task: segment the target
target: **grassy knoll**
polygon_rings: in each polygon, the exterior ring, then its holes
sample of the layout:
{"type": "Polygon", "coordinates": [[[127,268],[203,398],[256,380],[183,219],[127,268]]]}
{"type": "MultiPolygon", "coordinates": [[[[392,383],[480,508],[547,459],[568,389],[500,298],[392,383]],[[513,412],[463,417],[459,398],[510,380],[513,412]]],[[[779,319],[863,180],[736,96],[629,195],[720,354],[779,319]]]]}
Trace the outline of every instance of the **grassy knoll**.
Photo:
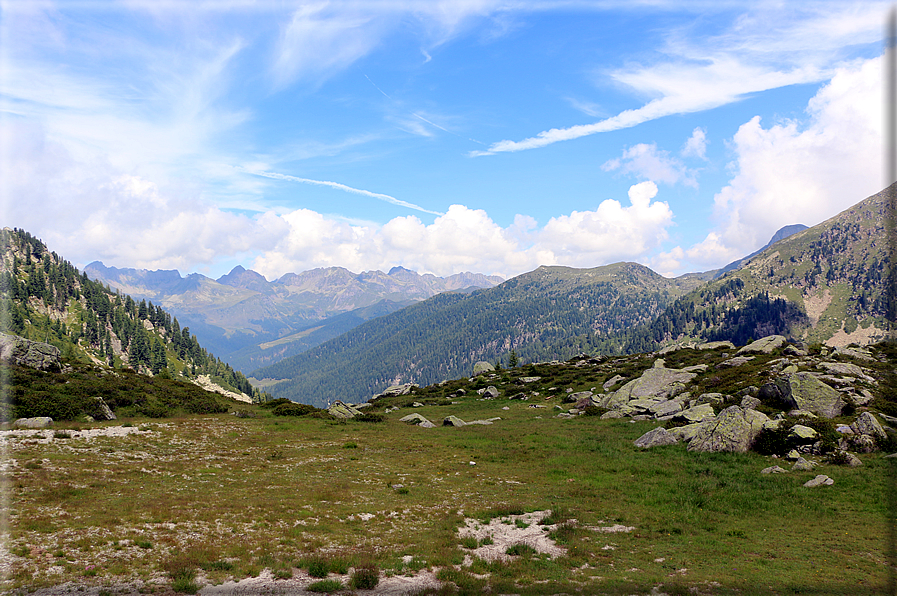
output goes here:
{"type": "MultiPolygon", "coordinates": [[[[140,432],[118,437],[79,438],[77,424],[59,424],[58,439],[8,442],[3,487],[9,504],[8,547],[13,559],[5,590],[57,585],[66,581],[99,586],[142,580],[144,592],[195,591],[199,575],[217,583],[273,571],[277,578],[324,565],[345,576],[350,566],[369,565],[394,575],[435,568],[445,593],[590,594],[644,594],[660,584],[668,594],[686,594],[693,588],[704,594],[878,593],[885,580],[885,460],[878,454],[864,455],[860,468],[823,466],[811,472],[764,476],[760,470],[779,461],[754,454],[694,454],[677,445],[641,452],[631,442],[657,423],[602,420],[588,415],[565,421],[553,417],[556,399],[480,401],[471,389],[462,398],[433,398],[433,404],[391,412],[379,423],[274,416],[270,410],[246,406],[256,417],[215,414],[164,420],[129,419],[140,432]],[[465,517],[481,518],[547,509],[577,521],[555,534],[568,555],[558,558],[524,554],[499,563],[476,560],[468,567],[461,565],[468,550],[457,532],[465,517]],[[467,420],[502,417],[492,425],[423,429],[397,421],[412,410],[438,423],[450,413],[467,420]],[[807,490],[802,484],[819,472],[833,477],[835,485],[807,490]],[[617,524],[633,527],[631,532],[607,534],[592,529],[617,524]],[[531,408],[538,401],[549,408],[531,408]]],[[[444,393],[466,385],[463,380],[440,388],[444,393]]]]}

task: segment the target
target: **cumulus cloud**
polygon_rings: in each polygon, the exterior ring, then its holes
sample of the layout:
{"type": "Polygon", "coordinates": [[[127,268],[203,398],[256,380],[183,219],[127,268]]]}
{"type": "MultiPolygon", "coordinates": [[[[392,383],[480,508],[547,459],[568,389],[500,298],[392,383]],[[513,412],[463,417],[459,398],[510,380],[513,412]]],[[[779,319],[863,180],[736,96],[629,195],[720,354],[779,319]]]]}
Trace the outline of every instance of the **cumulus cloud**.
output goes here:
{"type": "Polygon", "coordinates": [[[740,127],[731,142],[736,155],[734,177],[714,198],[715,217],[719,223],[715,239],[710,242],[722,254],[746,254],[761,246],[782,226],[794,223],[817,224],[880,190],[883,185],[882,166],[882,58],[876,58],[844,66],[809,102],[806,121],[788,120],[765,127],[758,116],[740,127]]]}
{"type": "Polygon", "coordinates": [[[672,222],[673,215],[667,203],[654,201],[658,189],[652,181],[631,186],[628,207],[613,199],[604,200],[594,211],[582,211],[552,218],[541,229],[532,217],[518,214],[510,226],[502,227],[491,219],[485,211],[455,204],[428,225],[415,216],[396,217],[383,225],[349,225],[307,210],[301,210],[282,216],[291,229],[274,248],[257,257],[252,267],[270,278],[315,267],[338,265],[356,271],[387,268],[397,264],[422,272],[447,275],[464,271],[474,271],[512,276],[546,264],[558,264],[579,267],[592,267],[621,260],[642,260],[667,237],[666,229],[672,222]]]}
{"type": "Polygon", "coordinates": [[[706,159],[706,147],[708,143],[706,136],[706,131],[700,127],[696,127],[693,131],[691,137],[687,140],[680,153],[684,157],[694,157],[702,159],[706,159]]]}

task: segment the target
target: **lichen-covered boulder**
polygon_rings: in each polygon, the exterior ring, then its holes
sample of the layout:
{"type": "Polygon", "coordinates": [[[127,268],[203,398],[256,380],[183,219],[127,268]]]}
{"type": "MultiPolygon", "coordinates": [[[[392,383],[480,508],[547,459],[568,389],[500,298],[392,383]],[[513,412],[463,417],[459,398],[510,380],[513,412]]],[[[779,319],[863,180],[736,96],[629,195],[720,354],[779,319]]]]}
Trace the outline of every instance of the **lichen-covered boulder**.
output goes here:
{"type": "Polygon", "coordinates": [[[698,435],[703,428],[704,423],[695,423],[673,428],[668,431],[678,439],[686,443],[690,442],[694,437],[698,435]]]}
{"type": "Polygon", "coordinates": [[[636,447],[643,448],[649,448],[657,446],[672,445],[678,442],[677,438],[668,431],[662,427],[657,427],[638,438],[634,443],[636,447]]]}
{"type": "Polygon", "coordinates": [[[28,367],[40,370],[51,370],[56,371],[60,370],[60,359],[61,353],[59,349],[47,343],[33,341],[14,335],[0,333],[0,362],[28,367]]]}
{"type": "Polygon", "coordinates": [[[869,412],[863,412],[850,427],[856,434],[867,435],[874,437],[885,438],[886,434],[883,428],[874,415],[869,412]]]}
{"type": "Polygon", "coordinates": [[[805,372],[796,372],[785,377],[787,382],[786,389],[787,393],[784,397],[794,408],[811,412],[826,418],[833,418],[840,415],[845,403],[841,393],[810,374],[805,372]]]}
{"type": "Polygon", "coordinates": [[[473,376],[477,376],[484,373],[488,372],[492,372],[495,370],[494,366],[490,363],[486,361],[480,361],[474,364],[473,372],[473,376]]]}
{"type": "Polygon", "coordinates": [[[353,418],[361,413],[360,411],[351,406],[340,401],[336,401],[327,408],[328,413],[336,418],[347,419],[353,418]]]}
{"type": "Polygon", "coordinates": [[[430,422],[428,419],[417,413],[413,413],[400,418],[400,421],[404,422],[408,424],[417,425],[422,425],[430,422]]]}
{"type": "Polygon", "coordinates": [[[697,423],[712,419],[716,416],[714,409],[710,404],[700,404],[683,411],[679,412],[675,415],[674,420],[689,423],[697,423]]]}
{"type": "Polygon", "coordinates": [[[110,408],[101,397],[97,396],[92,398],[92,402],[85,414],[88,415],[97,421],[102,421],[117,420],[116,416],[110,408]]]}
{"type": "Polygon", "coordinates": [[[818,432],[812,428],[800,424],[796,424],[791,429],[788,436],[794,438],[801,442],[806,442],[814,440],[818,437],[818,432]]]}
{"type": "Polygon", "coordinates": [[[53,423],[53,419],[49,417],[36,417],[32,418],[21,418],[14,421],[14,428],[33,429],[42,429],[51,427],[53,423]]]}
{"type": "Polygon", "coordinates": [[[733,343],[729,341],[712,341],[697,345],[695,349],[702,350],[713,350],[722,348],[729,349],[734,349],[735,347],[733,343]]]}
{"type": "Polygon", "coordinates": [[[757,340],[743,347],[737,351],[737,354],[762,353],[767,354],[784,345],[787,341],[785,337],[780,335],[772,335],[757,340]]]}
{"type": "Polygon", "coordinates": [[[762,403],[760,399],[745,395],[747,396],[743,397],[740,404],[742,408],[747,409],[751,409],[755,410],[762,403]]]}
{"type": "Polygon", "coordinates": [[[488,386],[484,391],[482,395],[486,399],[493,399],[499,397],[499,390],[494,386],[488,386]]]}
{"type": "Polygon", "coordinates": [[[748,451],[762,428],[763,423],[769,420],[767,416],[754,410],[745,410],[736,404],[725,409],[713,420],[705,423],[700,431],[689,443],[688,450],[693,451],[716,452],[722,451],[741,452],[748,451]]]}
{"type": "Polygon", "coordinates": [[[831,478],[825,475],[818,475],[813,479],[808,481],[802,486],[810,488],[821,486],[831,485],[835,482],[831,478]]]}
{"type": "Polygon", "coordinates": [[[453,415],[451,415],[444,418],[442,424],[444,426],[461,427],[467,425],[464,421],[453,415]]]}
{"type": "Polygon", "coordinates": [[[685,385],[695,377],[696,373],[689,372],[677,369],[670,369],[662,367],[655,367],[645,371],[639,378],[631,380],[615,392],[608,394],[602,401],[601,407],[614,410],[616,406],[627,404],[630,400],[642,398],[656,398],[667,399],[684,391],[685,385]]]}

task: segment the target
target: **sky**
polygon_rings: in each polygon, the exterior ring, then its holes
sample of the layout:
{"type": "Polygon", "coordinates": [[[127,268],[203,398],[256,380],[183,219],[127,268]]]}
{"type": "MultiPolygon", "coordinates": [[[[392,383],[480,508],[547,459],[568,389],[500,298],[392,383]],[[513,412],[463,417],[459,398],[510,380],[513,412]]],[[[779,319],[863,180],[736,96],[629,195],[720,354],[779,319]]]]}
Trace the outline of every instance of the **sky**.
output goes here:
{"type": "Polygon", "coordinates": [[[97,259],[109,266],[175,270],[218,278],[240,264],[273,280],[287,273],[337,265],[356,272],[401,267],[442,276],[467,271],[511,277],[547,264],[586,268],[622,261],[637,261],[668,277],[718,268],[757,249],[785,224],[815,225],[882,189],[882,51],[887,2],[593,0],[589,1],[435,0],[331,1],[169,0],[78,1],[0,0],[0,225],[25,229],[79,268],[97,259]]]}

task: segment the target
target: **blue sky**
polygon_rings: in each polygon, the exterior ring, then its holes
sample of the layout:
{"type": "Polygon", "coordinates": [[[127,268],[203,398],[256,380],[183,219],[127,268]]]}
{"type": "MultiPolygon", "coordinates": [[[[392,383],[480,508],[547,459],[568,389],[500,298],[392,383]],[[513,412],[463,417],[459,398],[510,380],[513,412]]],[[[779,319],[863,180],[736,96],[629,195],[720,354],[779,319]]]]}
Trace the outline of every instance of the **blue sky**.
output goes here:
{"type": "Polygon", "coordinates": [[[78,266],[96,260],[118,267],[171,268],[218,277],[239,263],[273,279],[292,271],[338,265],[356,272],[400,266],[441,275],[471,271],[510,277],[548,263],[588,268],[622,260],[640,262],[667,276],[719,267],[760,247],[778,228],[791,223],[817,224],[882,188],[881,106],[882,34],[887,2],[677,2],[651,1],[535,2],[498,0],[318,2],[185,1],[59,2],[0,0],[0,140],[2,224],[27,229],[78,266]]]}

